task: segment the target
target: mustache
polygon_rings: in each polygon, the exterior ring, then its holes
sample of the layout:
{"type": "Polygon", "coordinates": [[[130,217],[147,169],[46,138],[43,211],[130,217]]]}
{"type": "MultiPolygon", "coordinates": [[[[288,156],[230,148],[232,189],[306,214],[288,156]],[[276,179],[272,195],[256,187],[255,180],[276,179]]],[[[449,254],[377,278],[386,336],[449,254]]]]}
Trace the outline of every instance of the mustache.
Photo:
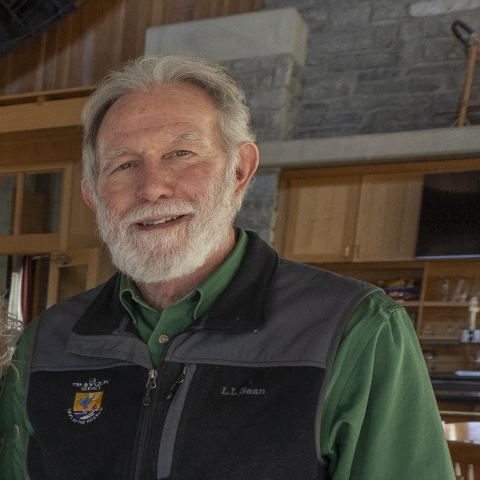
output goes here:
{"type": "Polygon", "coordinates": [[[154,218],[169,216],[178,216],[197,213],[199,206],[194,201],[178,200],[171,200],[162,203],[151,205],[141,205],[125,213],[120,220],[122,224],[127,224],[138,223],[142,221],[154,218]]]}

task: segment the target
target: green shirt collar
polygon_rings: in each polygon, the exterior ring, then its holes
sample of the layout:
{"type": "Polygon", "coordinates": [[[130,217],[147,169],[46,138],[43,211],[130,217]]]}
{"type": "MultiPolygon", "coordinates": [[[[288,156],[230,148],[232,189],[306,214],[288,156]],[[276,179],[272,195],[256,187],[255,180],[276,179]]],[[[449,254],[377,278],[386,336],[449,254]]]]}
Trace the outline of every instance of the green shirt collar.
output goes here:
{"type": "Polygon", "coordinates": [[[157,361],[163,348],[158,339],[161,334],[170,337],[182,331],[203,314],[207,312],[232,279],[241,264],[248,242],[248,237],[242,229],[237,229],[237,240],[235,248],[220,267],[195,290],[168,307],[161,313],[147,303],[143,298],[138,288],[130,277],[125,274],[121,275],[120,292],[120,300],[133,319],[143,341],[148,344],[152,360],[157,361]]]}

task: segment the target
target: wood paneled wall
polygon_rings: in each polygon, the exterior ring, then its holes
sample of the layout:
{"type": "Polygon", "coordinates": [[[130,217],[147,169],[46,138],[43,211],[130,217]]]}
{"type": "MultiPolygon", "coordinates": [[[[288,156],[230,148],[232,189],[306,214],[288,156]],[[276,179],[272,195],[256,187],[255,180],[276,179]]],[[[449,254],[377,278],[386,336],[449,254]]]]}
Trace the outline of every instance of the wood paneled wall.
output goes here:
{"type": "Polygon", "coordinates": [[[98,82],[108,70],[118,68],[126,61],[143,54],[146,29],[155,26],[249,12],[263,9],[263,0],[88,0],[73,13],[39,37],[32,39],[15,51],[0,59],[0,95],[7,95],[92,85],[98,82]]]}

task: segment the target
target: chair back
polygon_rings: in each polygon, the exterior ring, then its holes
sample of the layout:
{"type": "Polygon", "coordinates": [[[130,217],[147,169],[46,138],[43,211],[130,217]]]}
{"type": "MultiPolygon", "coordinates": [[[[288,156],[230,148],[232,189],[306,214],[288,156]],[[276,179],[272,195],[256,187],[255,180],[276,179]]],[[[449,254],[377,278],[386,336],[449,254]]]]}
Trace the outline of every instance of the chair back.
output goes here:
{"type": "Polygon", "coordinates": [[[465,480],[476,480],[480,479],[480,444],[447,440],[448,446],[457,478],[463,478],[465,480]]]}
{"type": "Polygon", "coordinates": [[[480,443],[480,422],[459,422],[455,423],[448,423],[444,424],[445,433],[447,440],[453,441],[472,442],[476,443],[480,443]]]}

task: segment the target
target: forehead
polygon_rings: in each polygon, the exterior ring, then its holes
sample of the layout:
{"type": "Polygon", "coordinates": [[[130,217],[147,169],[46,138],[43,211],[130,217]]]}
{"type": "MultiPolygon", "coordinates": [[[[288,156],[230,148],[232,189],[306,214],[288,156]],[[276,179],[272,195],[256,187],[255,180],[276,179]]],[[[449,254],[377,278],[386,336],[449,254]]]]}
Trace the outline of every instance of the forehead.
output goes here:
{"type": "Polygon", "coordinates": [[[98,135],[98,139],[119,135],[128,135],[133,132],[140,131],[170,129],[177,127],[190,129],[194,127],[203,134],[213,133],[216,121],[217,111],[211,99],[203,89],[186,83],[155,85],[142,90],[123,95],[110,107],[101,123],[98,135]]]}

